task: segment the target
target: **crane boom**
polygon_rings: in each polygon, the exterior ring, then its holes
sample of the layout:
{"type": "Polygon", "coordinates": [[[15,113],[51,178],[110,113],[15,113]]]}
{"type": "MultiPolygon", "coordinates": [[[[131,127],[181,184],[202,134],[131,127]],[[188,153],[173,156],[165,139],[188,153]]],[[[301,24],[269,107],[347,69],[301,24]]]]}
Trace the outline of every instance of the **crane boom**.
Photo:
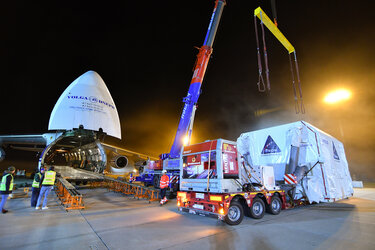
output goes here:
{"type": "Polygon", "coordinates": [[[174,141],[169,154],[165,154],[161,155],[162,159],[172,158],[176,158],[180,156],[180,152],[183,145],[183,140],[185,136],[191,136],[191,131],[189,131],[189,126],[192,130],[192,124],[194,120],[195,111],[197,102],[201,91],[201,87],[206,70],[210,57],[212,53],[212,47],[225,4],[226,4],[225,0],[216,0],[214,9],[210,21],[207,33],[202,47],[200,48],[198,53],[193,75],[187,95],[183,100],[184,104],[178,127],[174,141]]]}

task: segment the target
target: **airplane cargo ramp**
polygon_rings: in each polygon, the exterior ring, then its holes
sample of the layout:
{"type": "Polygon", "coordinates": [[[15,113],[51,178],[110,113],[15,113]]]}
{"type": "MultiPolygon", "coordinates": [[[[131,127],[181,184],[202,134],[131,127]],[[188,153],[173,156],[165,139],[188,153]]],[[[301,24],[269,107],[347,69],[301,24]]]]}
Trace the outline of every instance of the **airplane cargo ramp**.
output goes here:
{"type": "Polygon", "coordinates": [[[96,173],[94,172],[81,169],[74,168],[69,166],[53,166],[55,167],[55,171],[60,174],[62,178],[69,180],[104,180],[105,176],[102,174],[96,173]]]}

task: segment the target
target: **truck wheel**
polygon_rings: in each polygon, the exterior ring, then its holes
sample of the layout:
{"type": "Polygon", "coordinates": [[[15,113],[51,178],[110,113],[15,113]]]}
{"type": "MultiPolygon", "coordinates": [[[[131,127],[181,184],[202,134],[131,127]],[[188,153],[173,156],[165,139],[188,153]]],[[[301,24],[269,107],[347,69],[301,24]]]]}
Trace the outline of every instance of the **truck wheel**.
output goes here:
{"type": "Polygon", "coordinates": [[[271,214],[276,215],[280,213],[281,211],[282,204],[280,199],[279,197],[274,195],[271,199],[270,203],[267,207],[267,212],[271,214]]]}
{"type": "Polygon", "coordinates": [[[263,218],[263,217],[265,213],[265,205],[262,199],[261,199],[257,197],[255,199],[254,197],[252,204],[250,208],[250,216],[255,219],[259,219],[263,218]]]}
{"type": "Polygon", "coordinates": [[[237,225],[241,223],[243,219],[244,215],[243,207],[242,206],[239,202],[235,201],[231,202],[227,215],[225,217],[225,222],[230,225],[237,225]]]}
{"type": "Polygon", "coordinates": [[[160,182],[160,180],[159,175],[155,175],[154,174],[153,183],[154,188],[159,188],[160,182]]]}

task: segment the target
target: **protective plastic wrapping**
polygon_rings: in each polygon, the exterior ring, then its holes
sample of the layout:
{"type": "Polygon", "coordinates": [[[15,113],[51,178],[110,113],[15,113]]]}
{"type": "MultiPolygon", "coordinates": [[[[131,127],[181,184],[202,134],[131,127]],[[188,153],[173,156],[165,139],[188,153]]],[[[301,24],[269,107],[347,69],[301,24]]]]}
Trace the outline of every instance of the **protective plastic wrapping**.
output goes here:
{"type": "Polygon", "coordinates": [[[343,144],[333,137],[327,134],[308,123],[303,121],[296,122],[264,129],[242,134],[237,140],[238,150],[251,166],[270,166],[274,167],[275,180],[280,183],[284,181],[284,174],[296,174],[298,183],[296,188],[295,199],[301,198],[304,193],[310,202],[330,202],[352,196],[353,192],[353,188],[343,144]]]}

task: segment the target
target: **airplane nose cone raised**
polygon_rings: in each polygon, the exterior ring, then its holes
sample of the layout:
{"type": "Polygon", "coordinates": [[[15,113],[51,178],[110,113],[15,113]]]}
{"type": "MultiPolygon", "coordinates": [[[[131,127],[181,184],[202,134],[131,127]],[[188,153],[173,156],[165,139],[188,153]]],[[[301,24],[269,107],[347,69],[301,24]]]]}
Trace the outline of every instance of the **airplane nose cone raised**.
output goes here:
{"type": "Polygon", "coordinates": [[[119,118],[115,104],[107,87],[100,75],[94,71],[88,71],[79,77],[70,84],[59,98],[51,114],[49,124],[49,130],[70,130],[74,128],[79,128],[81,124],[85,129],[97,131],[101,129],[107,134],[121,139],[121,131],[119,118]]]}
{"type": "Polygon", "coordinates": [[[100,85],[102,82],[104,85],[104,82],[100,75],[96,72],[91,70],[83,74],[74,81],[73,84],[76,80],[77,81],[76,85],[100,85]]]}

